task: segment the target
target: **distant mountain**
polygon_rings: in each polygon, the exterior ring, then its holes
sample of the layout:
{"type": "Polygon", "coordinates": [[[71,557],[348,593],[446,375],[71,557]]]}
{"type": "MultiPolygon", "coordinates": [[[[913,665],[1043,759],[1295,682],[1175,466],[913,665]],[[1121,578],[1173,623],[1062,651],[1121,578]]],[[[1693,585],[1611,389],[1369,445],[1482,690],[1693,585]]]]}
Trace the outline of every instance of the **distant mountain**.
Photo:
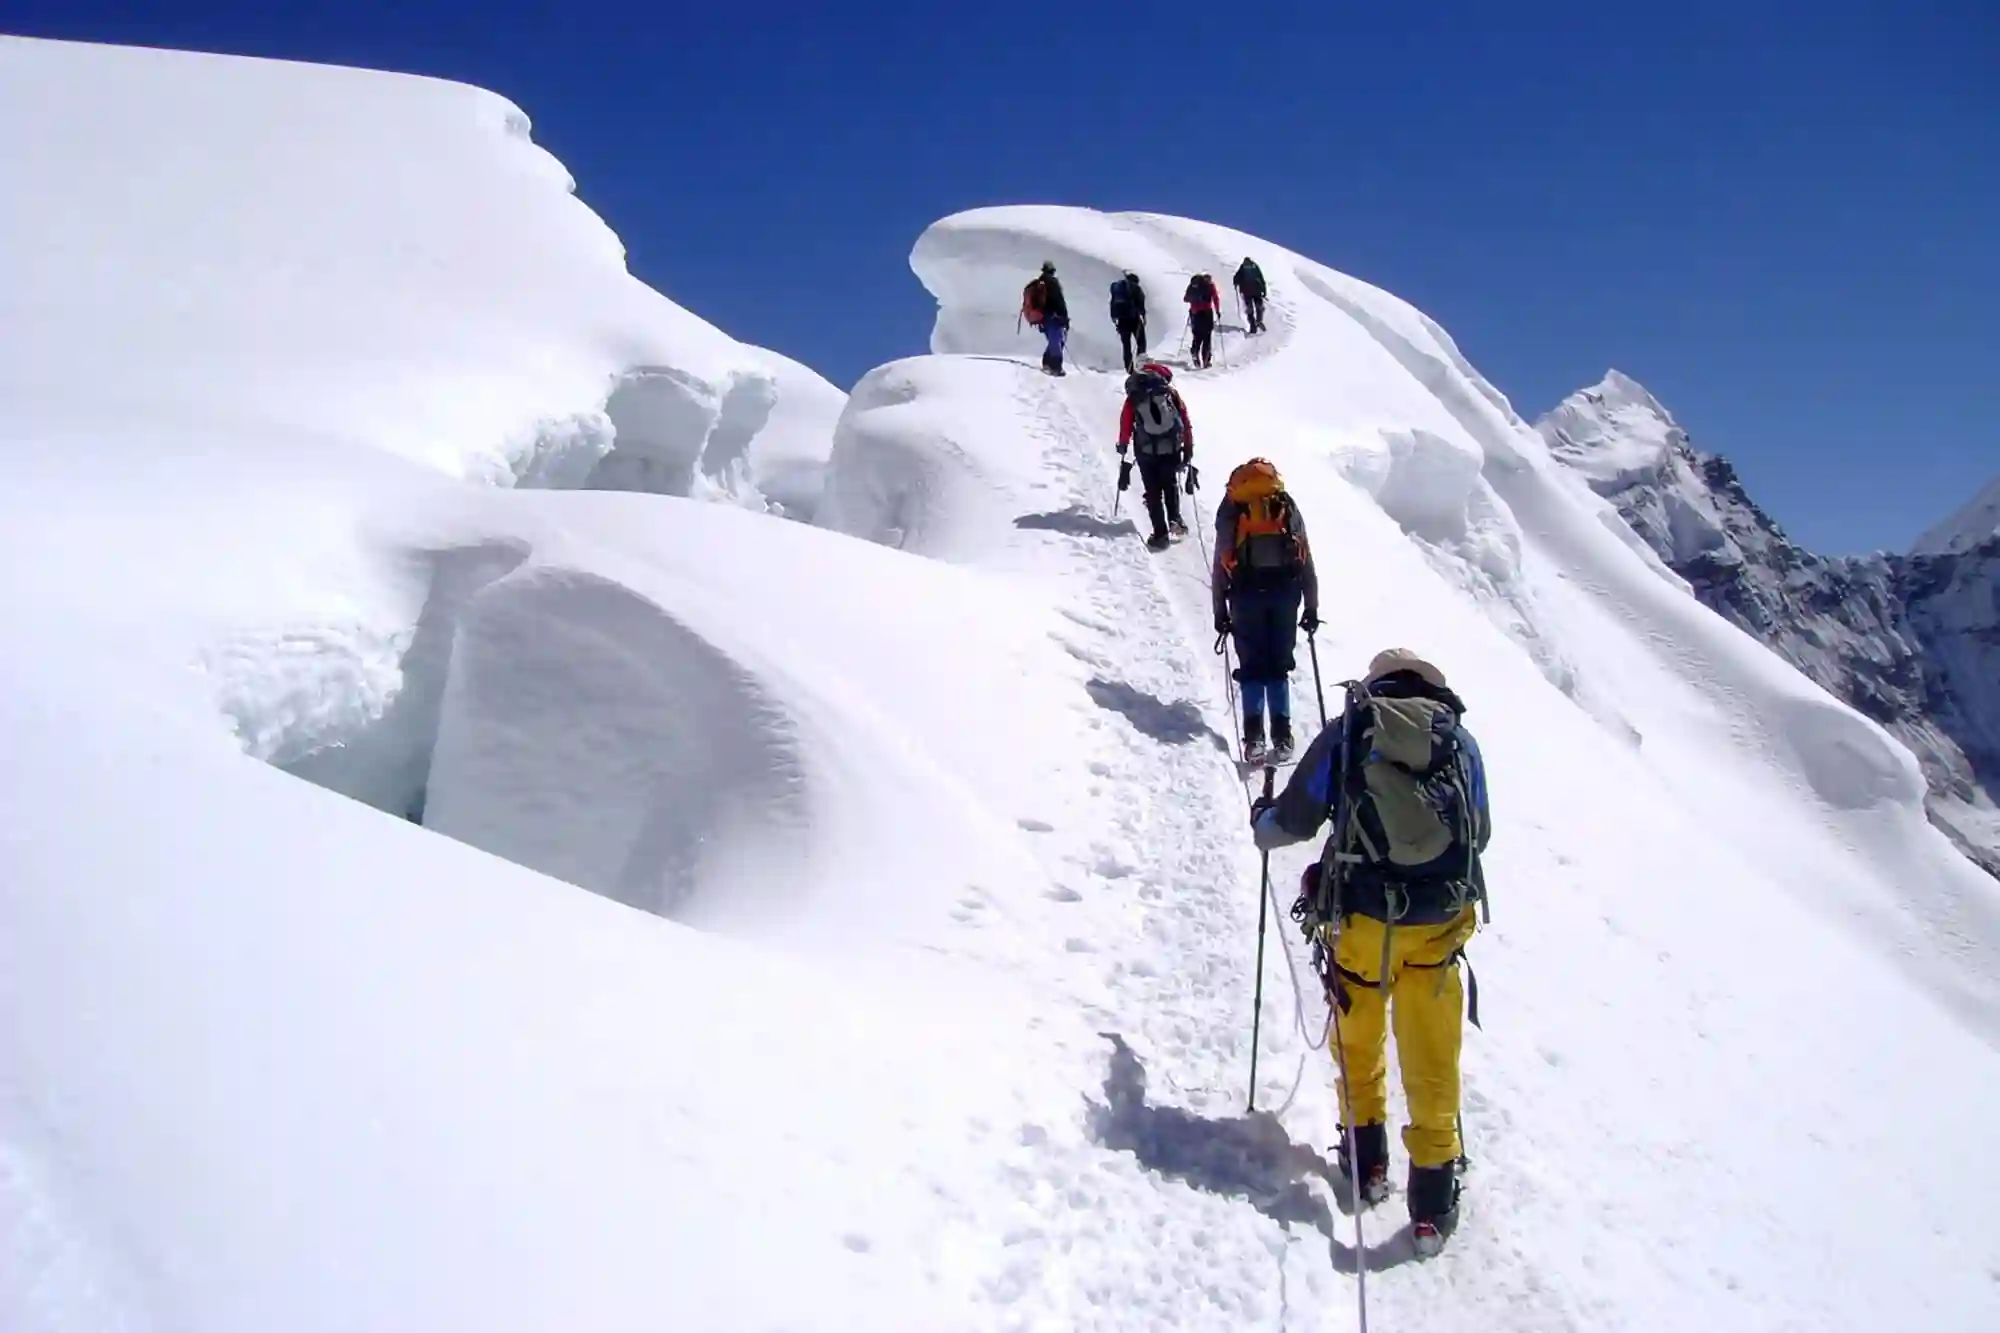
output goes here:
{"type": "Polygon", "coordinates": [[[1597,384],[1575,393],[1536,424],[1552,451],[1616,507],[1627,523],[1700,600],[1773,649],[1826,689],[1885,726],[1916,754],[1931,785],[1931,818],[1972,858],[2000,877],[2000,482],[1922,536],[1912,553],[1826,558],[1800,547],[1749,497],[1728,460],[1693,448],[1687,433],[1642,385],[1613,369],[1597,384]]]}
{"type": "Polygon", "coordinates": [[[1969,503],[1921,535],[1913,546],[1914,552],[1934,554],[1976,546],[2000,532],[2000,475],[1996,475],[1969,503]]]}

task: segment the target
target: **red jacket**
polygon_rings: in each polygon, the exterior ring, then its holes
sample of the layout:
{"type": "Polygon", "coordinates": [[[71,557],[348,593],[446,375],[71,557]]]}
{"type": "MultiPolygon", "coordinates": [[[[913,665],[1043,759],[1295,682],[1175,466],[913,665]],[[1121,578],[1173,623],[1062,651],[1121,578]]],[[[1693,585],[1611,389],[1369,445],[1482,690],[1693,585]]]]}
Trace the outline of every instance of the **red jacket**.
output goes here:
{"type": "MultiPolygon", "coordinates": [[[[1194,443],[1194,431],[1191,418],[1184,402],[1177,390],[1170,387],[1169,392],[1183,424],[1183,437],[1181,443],[1184,455],[1191,457],[1194,443]]],[[[1135,405],[1132,399],[1126,398],[1121,414],[1118,444],[1121,450],[1130,444],[1134,421],[1135,405]]]]}
{"type": "Polygon", "coordinates": [[[1208,294],[1204,297],[1194,295],[1197,280],[1191,279],[1187,298],[1187,303],[1192,311],[1220,311],[1220,292],[1211,278],[1205,285],[1208,294]]]}

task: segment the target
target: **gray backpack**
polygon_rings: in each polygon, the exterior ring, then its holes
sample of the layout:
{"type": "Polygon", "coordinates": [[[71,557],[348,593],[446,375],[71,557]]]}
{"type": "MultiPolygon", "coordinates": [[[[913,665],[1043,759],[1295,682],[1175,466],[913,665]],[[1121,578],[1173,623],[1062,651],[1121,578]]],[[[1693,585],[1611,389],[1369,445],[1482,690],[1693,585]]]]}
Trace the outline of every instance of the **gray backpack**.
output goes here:
{"type": "Polygon", "coordinates": [[[1140,374],[1128,381],[1128,393],[1132,395],[1135,454],[1155,456],[1170,455],[1179,452],[1185,427],[1171,391],[1158,376],[1140,374]]]}

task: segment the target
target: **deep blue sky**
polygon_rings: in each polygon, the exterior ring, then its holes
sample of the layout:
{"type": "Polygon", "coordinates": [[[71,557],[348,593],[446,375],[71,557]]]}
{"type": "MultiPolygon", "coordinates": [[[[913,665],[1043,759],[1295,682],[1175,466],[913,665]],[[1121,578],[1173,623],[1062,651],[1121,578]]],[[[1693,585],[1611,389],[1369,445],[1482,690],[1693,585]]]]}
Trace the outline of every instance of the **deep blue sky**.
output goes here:
{"type": "Polygon", "coordinates": [[[513,98],[626,243],[637,274],[734,335],[796,355],[844,386],[873,364],[925,348],[931,304],[905,264],[911,241],[936,216],[988,202],[1059,202],[1182,213],[1240,226],[1391,289],[1427,310],[1530,418],[1614,364],[1651,387],[1704,447],[1730,455],[1756,497],[1798,538],[1831,553],[1903,545],[2000,468],[2000,6],[1990,0],[1680,4],[1393,3],[1013,4],[512,3],[298,4],[253,0],[7,0],[0,26],[17,33],[237,52],[406,70],[476,82],[513,98]]]}

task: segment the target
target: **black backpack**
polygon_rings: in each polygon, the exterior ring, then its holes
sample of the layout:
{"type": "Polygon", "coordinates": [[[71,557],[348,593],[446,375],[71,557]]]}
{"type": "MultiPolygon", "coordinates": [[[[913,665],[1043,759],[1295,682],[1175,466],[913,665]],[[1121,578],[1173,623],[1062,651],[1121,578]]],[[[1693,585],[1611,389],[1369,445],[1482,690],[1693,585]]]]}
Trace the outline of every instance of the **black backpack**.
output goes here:
{"type": "Polygon", "coordinates": [[[1261,296],[1265,294],[1266,286],[1264,277],[1259,266],[1247,259],[1235,274],[1235,284],[1244,291],[1252,295],[1261,296]]]}
{"type": "Polygon", "coordinates": [[[1110,315],[1114,323],[1123,323],[1135,318],[1137,313],[1130,282],[1121,277],[1110,285],[1110,315]]]}

